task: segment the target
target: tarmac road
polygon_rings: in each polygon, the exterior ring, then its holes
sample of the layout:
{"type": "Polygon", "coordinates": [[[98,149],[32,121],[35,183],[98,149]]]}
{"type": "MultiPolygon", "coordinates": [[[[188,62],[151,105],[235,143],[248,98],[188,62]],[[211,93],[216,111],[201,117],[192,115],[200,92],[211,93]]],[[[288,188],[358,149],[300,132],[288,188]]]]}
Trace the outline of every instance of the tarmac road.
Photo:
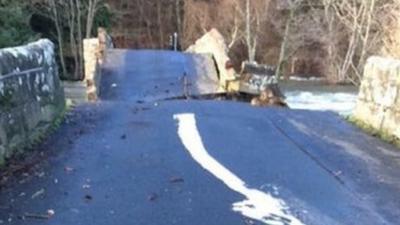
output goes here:
{"type": "Polygon", "coordinates": [[[255,108],[246,103],[222,101],[170,100],[164,99],[182,96],[183,90],[179,83],[185,73],[192,84],[190,92],[199,94],[213,92],[215,85],[198,85],[198,76],[187,59],[194,56],[171,52],[115,50],[109,54],[102,83],[102,100],[98,103],[77,107],[62,126],[37,150],[44,152],[47,158],[25,174],[20,174],[5,185],[0,193],[0,224],[103,225],[151,225],[174,224],[184,225],[295,224],[325,225],[332,224],[400,224],[400,151],[393,147],[363,133],[333,113],[273,108],[255,108]],[[49,209],[54,210],[54,215],[48,219],[31,218],[36,215],[45,215],[49,209]],[[158,84],[157,77],[163,78],[158,84]]]}

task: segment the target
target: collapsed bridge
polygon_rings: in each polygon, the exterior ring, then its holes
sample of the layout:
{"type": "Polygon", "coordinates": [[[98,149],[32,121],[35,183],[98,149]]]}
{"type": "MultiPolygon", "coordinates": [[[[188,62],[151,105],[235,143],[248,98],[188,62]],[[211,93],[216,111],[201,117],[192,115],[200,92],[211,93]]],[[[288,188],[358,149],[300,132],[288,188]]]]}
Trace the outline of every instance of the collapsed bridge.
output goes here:
{"type": "MultiPolygon", "coordinates": [[[[210,55],[149,50],[103,49],[101,61],[87,59],[86,64],[93,67],[85,81],[90,97],[99,101],[77,106],[58,130],[35,150],[41,150],[45,159],[23,173],[9,178],[0,194],[0,221],[10,221],[16,224],[38,224],[38,219],[45,219],[47,224],[95,224],[99,225],[118,224],[208,224],[212,225],[229,224],[372,224],[396,224],[400,215],[396,209],[400,207],[400,163],[400,154],[395,147],[365,134],[333,113],[279,108],[258,108],[242,102],[207,100],[176,99],[177,96],[185,96],[221,93],[236,79],[235,75],[222,77],[210,55]]],[[[51,79],[43,79],[37,87],[43,87],[51,79]]]]}

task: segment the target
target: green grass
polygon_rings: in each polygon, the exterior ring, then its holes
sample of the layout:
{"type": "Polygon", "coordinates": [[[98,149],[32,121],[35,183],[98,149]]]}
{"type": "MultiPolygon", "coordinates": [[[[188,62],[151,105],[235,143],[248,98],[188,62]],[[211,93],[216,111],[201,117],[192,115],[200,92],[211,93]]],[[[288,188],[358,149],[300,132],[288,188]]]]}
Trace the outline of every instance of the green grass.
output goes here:
{"type": "Polygon", "coordinates": [[[370,135],[378,138],[382,140],[399,148],[400,148],[400,139],[395,136],[391,134],[387,131],[385,130],[381,130],[377,129],[361,120],[358,119],[353,116],[350,116],[346,118],[347,121],[358,127],[370,135]]]}

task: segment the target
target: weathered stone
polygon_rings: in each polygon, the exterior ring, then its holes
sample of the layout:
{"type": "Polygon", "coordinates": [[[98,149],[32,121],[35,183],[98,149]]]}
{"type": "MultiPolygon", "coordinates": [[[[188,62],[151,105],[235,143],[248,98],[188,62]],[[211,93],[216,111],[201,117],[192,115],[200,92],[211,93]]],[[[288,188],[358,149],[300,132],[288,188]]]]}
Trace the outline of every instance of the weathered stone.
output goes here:
{"type": "Polygon", "coordinates": [[[365,67],[363,80],[360,89],[359,97],[357,103],[354,113],[354,116],[358,119],[366,123],[379,130],[387,132],[400,138],[400,60],[391,59],[379,57],[370,57],[365,67]]]}
{"type": "Polygon", "coordinates": [[[230,60],[228,56],[228,49],[224,39],[222,35],[216,29],[212,29],[202,37],[196,41],[194,45],[190,46],[186,51],[191,53],[208,54],[212,54],[213,57],[216,63],[220,78],[220,83],[221,89],[226,90],[227,88],[228,82],[236,79],[234,69],[226,66],[230,60]]]}
{"type": "Polygon", "coordinates": [[[83,50],[84,62],[85,74],[83,82],[79,81],[75,82],[64,82],[64,87],[67,99],[71,100],[73,103],[78,104],[89,101],[94,101],[98,99],[99,89],[100,84],[101,80],[101,71],[100,67],[102,64],[108,49],[114,48],[111,37],[107,33],[104,28],[98,28],[98,38],[83,39],[83,50]]]}
{"type": "Polygon", "coordinates": [[[14,48],[0,49],[0,163],[6,157],[10,156],[21,150],[35,140],[35,138],[43,135],[52,124],[55,119],[65,110],[65,102],[64,93],[59,80],[57,65],[55,59],[54,46],[51,41],[44,39],[34,43],[14,48]]]}

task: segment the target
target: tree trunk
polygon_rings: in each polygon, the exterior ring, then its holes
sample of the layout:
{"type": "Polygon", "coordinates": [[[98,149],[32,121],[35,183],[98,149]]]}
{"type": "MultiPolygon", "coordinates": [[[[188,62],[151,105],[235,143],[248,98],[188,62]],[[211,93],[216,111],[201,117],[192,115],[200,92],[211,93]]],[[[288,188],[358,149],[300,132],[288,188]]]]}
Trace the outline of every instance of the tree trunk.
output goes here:
{"type": "Polygon", "coordinates": [[[51,11],[53,15],[54,22],[56,29],[57,34],[57,38],[59,54],[60,62],[62,71],[64,78],[67,74],[67,72],[66,65],[64,55],[64,45],[63,32],[61,28],[60,20],[57,5],[55,1],[56,0],[49,0],[49,6],[51,11]]]}
{"type": "Polygon", "coordinates": [[[82,5],[81,0],[75,0],[75,3],[77,11],[77,16],[76,20],[77,26],[77,40],[78,51],[77,53],[79,65],[78,66],[78,73],[79,79],[80,79],[84,78],[84,74],[83,63],[84,65],[83,58],[83,41],[82,22],[81,3],[82,5]]]}
{"type": "Polygon", "coordinates": [[[254,58],[252,52],[252,46],[251,27],[250,4],[250,0],[246,0],[246,36],[246,41],[248,52],[248,58],[249,62],[254,62],[254,58]]]}
{"type": "Polygon", "coordinates": [[[97,5],[98,0],[88,0],[88,13],[86,23],[86,32],[85,37],[90,39],[93,26],[93,22],[95,14],[95,12],[97,5]]]}
{"type": "Polygon", "coordinates": [[[161,1],[157,1],[157,21],[158,25],[159,39],[159,46],[160,48],[164,48],[164,37],[162,21],[161,6],[162,8],[161,3],[162,5],[161,1]]]}
{"type": "Polygon", "coordinates": [[[177,27],[177,31],[180,36],[182,35],[182,27],[181,10],[181,6],[180,8],[181,1],[179,0],[175,0],[175,4],[176,16],[177,27]]]}
{"type": "Polygon", "coordinates": [[[74,0],[69,0],[68,5],[68,22],[70,30],[69,29],[70,44],[71,50],[74,60],[74,67],[73,72],[72,79],[77,80],[79,79],[79,71],[78,67],[79,65],[78,52],[75,33],[76,33],[75,29],[76,23],[75,24],[76,16],[76,12],[74,0]]]}
{"type": "Polygon", "coordinates": [[[278,63],[276,71],[276,76],[279,82],[280,75],[281,77],[283,63],[286,59],[286,52],[288,37],[290,33],[291,22],[292,22],[294,16],[295,10],[296,10],[294,4],[292,7],[291,5],[290,13],[289,17],[286,22],[284,35],[283,40],[281,46],[280,54],[278,63]]]}

